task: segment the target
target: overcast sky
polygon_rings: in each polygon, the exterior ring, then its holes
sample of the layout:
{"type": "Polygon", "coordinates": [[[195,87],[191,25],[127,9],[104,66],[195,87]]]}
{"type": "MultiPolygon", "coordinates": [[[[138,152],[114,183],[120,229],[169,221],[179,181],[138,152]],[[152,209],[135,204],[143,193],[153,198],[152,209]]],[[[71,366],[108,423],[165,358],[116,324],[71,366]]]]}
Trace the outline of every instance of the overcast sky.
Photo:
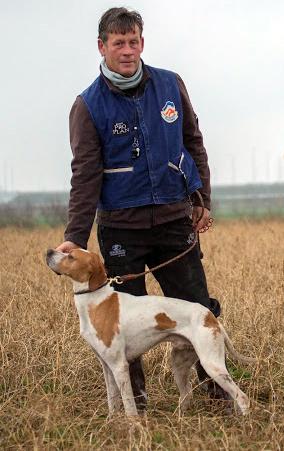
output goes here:
{"type": "Polygon", "coordinates": [[[69,111],[76,96],[96,78],[99,72],[100,57],[97,50],[97,24],[102,13],[111,6],[128,6],[139,11],[144,19],[145,50],[142,56],[147,64],[172,70],[180,74],[187,86],[193,106],[198,116],[209,158],[213,184],[284,181],[284,2],[280,0],[188,0],[184,1],[156,0],[134,0],[127,2],[99,0],[0,0],[1,104],[0,188],[23,190],[58,190],[69,189],[71,152],[69,145],[68,122],[69,111]]]}

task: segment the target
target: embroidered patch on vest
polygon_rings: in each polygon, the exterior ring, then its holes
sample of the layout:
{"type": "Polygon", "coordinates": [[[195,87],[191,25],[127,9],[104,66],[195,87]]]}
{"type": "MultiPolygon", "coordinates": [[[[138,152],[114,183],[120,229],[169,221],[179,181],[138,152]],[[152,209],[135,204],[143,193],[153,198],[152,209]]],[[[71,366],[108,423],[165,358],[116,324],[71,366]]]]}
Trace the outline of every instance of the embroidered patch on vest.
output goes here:
{"type": "Polygon", "coordinates": [[[116,136],[124,135],[128,133],[129,133],[129,127],[127,123],[123,122],[121,122],[113,124],[112,134],[116,136]]]}
{"type": "Polygon", "coordinates": [[[124,257],[126,254],[126,250],[122,248],[123,247],[119,244],[115,244],[112,246],[112,250],[109,253],[109,254],[111,257],[115,256],[120,257],[124,257]]]}
{"type": "Polygon", "coordinates": [[[176,111],[175,104],[171,101],[167,101],[163,108],[162,107],[161,115],[164,120],[169,123],[171,123],[175,121],[178,117],[178,112],[176,111]]]}

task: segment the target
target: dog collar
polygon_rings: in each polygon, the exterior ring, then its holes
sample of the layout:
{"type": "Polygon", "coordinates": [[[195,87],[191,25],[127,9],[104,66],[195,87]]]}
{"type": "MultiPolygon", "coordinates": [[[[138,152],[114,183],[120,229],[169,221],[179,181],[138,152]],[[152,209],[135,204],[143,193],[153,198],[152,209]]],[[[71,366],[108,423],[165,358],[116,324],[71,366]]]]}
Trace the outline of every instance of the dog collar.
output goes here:
{"type": "Polygon", "coordinates": [[[107,285],[109,282],[108,278],[106,281],[106,282],[101,285],[94,290],[86,289],[87,290],[82,290],[75,292],[74,291],[74,295],[79,295],[88,293],[92,293],[107,285]]]}

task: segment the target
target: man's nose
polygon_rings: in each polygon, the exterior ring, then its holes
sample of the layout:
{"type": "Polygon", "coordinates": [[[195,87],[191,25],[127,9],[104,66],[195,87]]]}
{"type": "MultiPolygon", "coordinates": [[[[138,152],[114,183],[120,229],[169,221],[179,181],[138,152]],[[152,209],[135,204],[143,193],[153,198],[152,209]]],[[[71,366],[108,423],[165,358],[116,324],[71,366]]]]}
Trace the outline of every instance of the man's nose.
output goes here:
{"type": "Polygon", "coordinates": [[[133,53],[133,49],[132,48],[129,44],[126,43],[123,48],[123,53],[126,55],[132,54],[133,53]]]}

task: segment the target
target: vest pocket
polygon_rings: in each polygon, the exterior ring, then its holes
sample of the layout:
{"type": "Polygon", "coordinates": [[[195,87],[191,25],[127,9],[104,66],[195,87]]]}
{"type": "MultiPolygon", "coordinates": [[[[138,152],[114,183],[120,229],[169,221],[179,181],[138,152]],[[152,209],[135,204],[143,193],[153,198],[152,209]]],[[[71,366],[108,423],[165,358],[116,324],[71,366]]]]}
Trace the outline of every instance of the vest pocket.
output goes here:
{"type": "Polygon", "coordinates": [[[180,157],[175,157],[168,161],[167,165],[168,169],[167,180],[167,195],[170,196],[181,196],[182,194],[185,189],[185,185],[181,169],[180,170],[180,165],[182,158],[182,156],[178,156],[180,157]]]}
{"type": "Polygon", "coordinates": [[[173,163],[170,161],[168,162],[168,166],[178,172],[179,172],[179,170],[178,166],[177,166],[173,163]]]}

